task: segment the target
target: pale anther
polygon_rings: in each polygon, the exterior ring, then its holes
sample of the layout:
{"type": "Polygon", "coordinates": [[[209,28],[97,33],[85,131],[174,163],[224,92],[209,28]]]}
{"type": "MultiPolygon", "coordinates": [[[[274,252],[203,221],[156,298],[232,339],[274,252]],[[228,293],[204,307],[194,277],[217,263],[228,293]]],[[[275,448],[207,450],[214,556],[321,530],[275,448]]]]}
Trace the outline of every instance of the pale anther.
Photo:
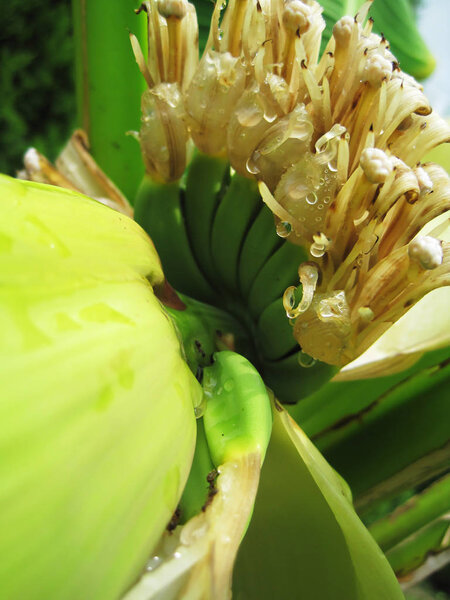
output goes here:
{"type": "Polygon", "coordinates": [[[392,162],[389,156],[382,150],[378,148],[366,148],[361,154],[360,161],[360,165],[364,172],[368,180],[372,183],[384,183],[393,169],[392,162]]]}
{"type": "Polygon", "coordinates": [[[167,19],[171,17],[174,17],[178,19],[182,19],[186,15],[188,2],[185,0],[158,0],[158,11],[161,15],[167,19]]]}
{"type": "Polygon", "coordinates": [[[422,236],[424,237],[419,237],[410,242],[408,249],[408,253],[411,258],[417,260],[423,268],[429,270],[434,269],[441,265],[443,260],[443,253],[441,241],[430,236],[422,236]]]}

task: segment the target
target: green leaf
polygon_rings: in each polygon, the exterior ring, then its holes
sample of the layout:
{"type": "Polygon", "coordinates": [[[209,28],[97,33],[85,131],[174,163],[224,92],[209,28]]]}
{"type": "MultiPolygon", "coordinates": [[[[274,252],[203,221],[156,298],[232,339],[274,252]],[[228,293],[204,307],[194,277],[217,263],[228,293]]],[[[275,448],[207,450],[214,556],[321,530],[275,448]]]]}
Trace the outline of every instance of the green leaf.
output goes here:
{"type": "Polygon", "coordinates": [[[404,598],[395,577],[384,556],[355,513],[350,501],[347,487],[284,410],[278,406],[274,413],[274,430],[262,471],[261,480],[251,524],[239,552],[235,572],[233,592],[237,598],[253,599],[296,598],[346,600],[395,600],[404,598]],[[259,569],[252,568],[256,563],[259,569]]]}
{"type": "Polygon", "coordinates": [[[404,539],[417,531],[421,528],[440,516],[444,516],[450,505],[450,474],[447,474],[399,506],[392,512],[371,524],[369,530],[385,553],[398,544],[404,539]]]}
{"type": "Polygon", "coordinates": [[[374,20],[374,31],[379,33],[383,32],[390,44],[391,50],[398,60],[402,69],[418,79],[424,79],[432,73],[436,65],[435,59],[430,52],[417,28],[413,10],[408,0],[375,0],[370,10],[370,14],[374,20]]]}
{"type": "Polygon", "coordinates": [[[349,15],[350,16],[354,16],[365,0],[321,0],[320,3],[323,8],[323,12],[322,14],[326,24],[326,27],[322,35],[321,52],[323,52],[332,34],[332,30],[335,23],[343,16],[349,15]]]}
{"type": "Polygon", "coordinates": [[[205,47],[208,38],[211,18],[214,8],[214,0],[191,0],[196,9],[199,28],[199,48],[201,54],[205,47]]]}
{"type": "MultiPolygon", "coordinates": [[[[389,42],[393,53],[400,63],[402,69],[418,79],[422,79],[430,75],[435,67],[435,60],[428,49],[416,26],[414,12],[407,0],[375,0],[369,13],[374,19],[374,32],[383,33],[389,42]]],[[[326,27],[322,38],[321,51],[323,51],[331,36],[333,26],[338,19],[345,15],[354,16],[365,0],[321,0],[326,27]]]]}

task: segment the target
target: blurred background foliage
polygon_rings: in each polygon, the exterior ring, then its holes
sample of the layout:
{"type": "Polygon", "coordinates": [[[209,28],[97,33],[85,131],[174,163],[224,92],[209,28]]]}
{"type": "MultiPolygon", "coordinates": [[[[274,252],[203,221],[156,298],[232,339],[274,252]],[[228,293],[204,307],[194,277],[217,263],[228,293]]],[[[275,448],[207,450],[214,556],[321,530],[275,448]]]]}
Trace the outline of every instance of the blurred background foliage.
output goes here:
{"type": "Polygon", "coordinates": [[[72,65],[73,61],[73,44],[71,26],[71,9],[70,0],[26,0],[8,0],[1,3],[0,54],[0,171],[12,174],[21,167],[21,159],[26,148],[33,145],[53,160],[73,128],[75,109],[74,78],[72,65]]]}

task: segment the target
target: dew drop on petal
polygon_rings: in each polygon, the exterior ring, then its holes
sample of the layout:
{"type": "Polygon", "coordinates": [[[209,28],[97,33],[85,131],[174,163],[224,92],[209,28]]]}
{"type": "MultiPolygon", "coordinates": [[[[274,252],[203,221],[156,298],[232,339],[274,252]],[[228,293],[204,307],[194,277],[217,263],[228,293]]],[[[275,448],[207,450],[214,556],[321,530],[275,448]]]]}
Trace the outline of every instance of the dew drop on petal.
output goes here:
{"type": "Polygon", "coordinates": [[[313,192],[309,192],[306,196],[305,198],[307,203],[311,205],[314,205],[317,201],[317,195],[313,192]]]}
{"type": "Polygon", "coordinates": [[[337,162],[334,160],[330,161],[329,161],[327,165],[329,170],[332,172],[337,172],[337,162]]]}
{"type": "Polygon", "coordinates": [[[246,162],[246,170],[251,174],[255,175],[259,173],[261,171],[260,170],[256,165],[253,160],[253,157],[250,157],[246,162]]]}
{"type": "Polygon", "coordinates": [[[287,238],[290,234],[292,230],[292,226],[289,222],[285,221],[280,221],[276,226],[276,232],[279,237],[283,238],[287,238]]]}
{"type": "Polygon", "coordinates": [[[317,361],[312,357],[305,353],[301,351],[298,354],[298,361],[299,365],[305,368],[309,368],[315,365],[317,361]]]}

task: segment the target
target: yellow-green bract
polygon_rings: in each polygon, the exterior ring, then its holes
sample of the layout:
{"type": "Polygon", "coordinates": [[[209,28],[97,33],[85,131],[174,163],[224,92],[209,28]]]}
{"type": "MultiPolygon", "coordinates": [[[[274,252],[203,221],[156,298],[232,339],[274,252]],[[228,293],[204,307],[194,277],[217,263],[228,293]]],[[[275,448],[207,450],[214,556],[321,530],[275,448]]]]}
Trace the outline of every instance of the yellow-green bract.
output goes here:
{"type": "Polygon", "coordinates": [[[0,499],[0,595],[11,600],[63,599],[117,599],[136,579],[174,511],[187,478],[195,442],[194,404],[200,401],[201,389],[181,356],[179,343],[170,320],[153,294],[152,285],[162,284],[163,275],[156,251],[146,234],[132,220],[83,196],[57,188],[0,177],[0,499]]]}

